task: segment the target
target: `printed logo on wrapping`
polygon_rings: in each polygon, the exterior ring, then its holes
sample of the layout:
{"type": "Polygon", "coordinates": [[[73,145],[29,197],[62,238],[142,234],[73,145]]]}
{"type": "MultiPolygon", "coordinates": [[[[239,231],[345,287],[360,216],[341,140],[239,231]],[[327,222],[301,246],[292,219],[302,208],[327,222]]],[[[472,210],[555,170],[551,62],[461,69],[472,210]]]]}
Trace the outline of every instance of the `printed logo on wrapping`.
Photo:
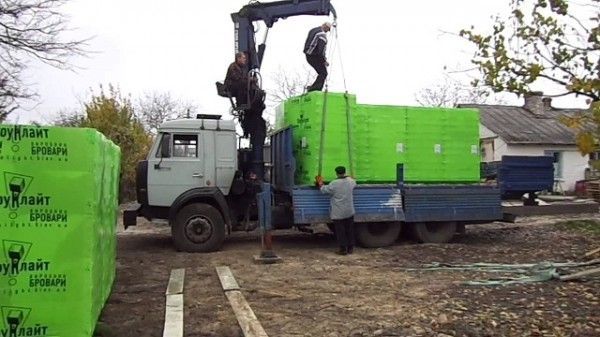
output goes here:
{"type": "Polygon", "coordinates": [[[3,258],[0,262],[0,278],[3,284],[6,278],[10,288],[6,289],[9,294],[21,292],[40,291],[40,292],[51,291],[66,291],[67,279],[66,275],[52,273],[51,269],[52,265],[51,261],[41,258],[31,258],[33,252],[35,254],[35,245],[30,242],[7,240],[2,240],[3,258]]]}
{"type": "Polygon", "coordinates": [[[0,199],[0,205],[11,210],[9,216],[12,220],[17,217],[17,212],[22,204],[29,204],[29,200],[27,197],[27,192],[33,180],[33,177],[9,172],[4,172],[4,180],[5,194],[0,199]]]}
{"type": "Polygon", "coordinates": [[[56,224],[60,227],[65,226],[68,219],[66,210],[51,209],[52,197],[41,193],[34,194],[30,192],[35,181],[34,177],[17,173],[9,172],[3,172],[4,188],[4,193],[0,194],[0,209],[4,208],[9,210],[9,220],[16,220],[24,212],[29,212],[29,224],[48,227],[50,225],[56,224]]]}
{"type": "Polygon", "coordinates": [[[306,117],[302,114],[303,115],[300,115],[296,122],[300,128],[307,129],[312,129],[312,128],[309,122],[310,122],[310,119],[306,117]]]}
{"type": "Polygon", "coordinates": [[[20,307],[14,307],[2,306],[0,309],[1,318],[0,325],[0,337],[17,337],[26,336],[43,337],[48,335],[48,326],[42,325],[44,324],[30,322],[30,317],[32,312],[32,308],[20,307]]]}
{"type": "Polygon", "coordinates": [[[52,160],[56,159],[60,161],[68,161],[68,147],[66,143],[54,142],[49,142],[49,133],[50,129],[41,127],[16,125],[7,127],[0,127],[0,159],[6,156],[10,159],[12,154],[14,160],[52,160]],[[21,153],[22,147],[22,142],[29,139],[30,146],[29,151],[21,153]]]}

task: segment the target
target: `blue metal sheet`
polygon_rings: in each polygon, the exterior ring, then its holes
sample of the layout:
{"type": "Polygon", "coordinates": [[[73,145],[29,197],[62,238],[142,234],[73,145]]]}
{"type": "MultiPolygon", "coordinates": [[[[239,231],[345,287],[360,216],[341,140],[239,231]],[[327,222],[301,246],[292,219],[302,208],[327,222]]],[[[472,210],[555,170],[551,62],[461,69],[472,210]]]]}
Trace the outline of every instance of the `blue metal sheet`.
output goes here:
{"type": "MultiPolygon", "coordinates": [[[[402,194],[400,190],[394,186],[388,185],[380,186],[360,185],[354,190],[355,222],[379,222],[400,221],[404,221],[404,214],[402,206],[402,194]]],[[[323,194],[316,188],[294,188],[293,193],[294,221],[297,224],[309,224],[330,222],[329,214],[330,208],[330,200],[328,196],[323,194]]]]}
{"type": "Polygon", "coordinates": [[[405,185],[403,189],[405,214],[407,222],[463,221],[492,221],[502,219],[502,212],[500,192],[498,188],[491,186],[467,185],[434,185],[430,186],[422,185],[405,185]]]}
{"type": "Polygon", "coordinates": [[[276,190],[287,192],[291,194],[294,186],[294,177],[296,168],[296,164],[293,149],[293,128],[285,128],[271,135],[271,156],[272,160],[271,179],[272,184],[276,190]]]}
{"type": "Polygon", "coordinates": [[[546,190],[552,191],[554,183],[554,158],[549,156],[503,156],[500,168],[498,172],[498,184],[501,190],[502,195],[521,194],[546,190]]]}
{"type": "Polygon", "coordinates": [[[498,174],[498,171],[500,167],[501,163],[500,161],[495,161],[493,162],[482,162],[480,165],[480,175],[482,179],[496,179],[498,174]]]}

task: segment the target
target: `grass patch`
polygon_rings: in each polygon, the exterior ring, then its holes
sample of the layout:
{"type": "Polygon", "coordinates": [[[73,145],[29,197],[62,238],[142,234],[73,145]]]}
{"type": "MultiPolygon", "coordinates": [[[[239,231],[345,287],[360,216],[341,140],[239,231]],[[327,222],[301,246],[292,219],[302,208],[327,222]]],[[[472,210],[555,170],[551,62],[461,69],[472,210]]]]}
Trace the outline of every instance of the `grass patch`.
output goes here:
{"type": "Polygon", "coordinates": [[[565,221],[556,223],[554,226],[556,228],[563,231],[569,231],[582,233],[596,235],[600,235],[600,221],[594,220],[575,220],[571,221],[565,221]]]}

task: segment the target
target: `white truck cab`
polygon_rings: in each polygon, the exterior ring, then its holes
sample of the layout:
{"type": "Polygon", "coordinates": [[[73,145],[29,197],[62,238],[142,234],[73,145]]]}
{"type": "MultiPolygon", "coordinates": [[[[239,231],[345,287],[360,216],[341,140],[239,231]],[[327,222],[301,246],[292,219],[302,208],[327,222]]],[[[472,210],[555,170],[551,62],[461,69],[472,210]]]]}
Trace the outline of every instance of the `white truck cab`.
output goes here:
{"type": "Polygon", "coordinates": [[[124,228],[135,225],[139,215],[149,220],[160,219],[168,220],[176,248],[183,251],[202,252],[218,250],[225,238],[227,232],[240,222],[241,218],[249,219],[247,210],[252,208],[255,194],[252,190],[253,186],[246,181],[239,170],[236,128],[233,120],[221,120],[219,115],[198,115],[197,119],[185,119],[169,121],[163,123],[145,161],[140,162],[137,167],[136,188],[138,205],[124,212],[124,228]]]}
{"type": "Polygon", "coordinates": [[[234,121],[224,121],[212,119],[185,119],[165,122],[160,126],[158,135],[147,157],[148,165],[148,205],[170,207],[177,198],[192,187],[217,187],[224,196],[228,195],[237,169],[236,133],[234,121]]]}

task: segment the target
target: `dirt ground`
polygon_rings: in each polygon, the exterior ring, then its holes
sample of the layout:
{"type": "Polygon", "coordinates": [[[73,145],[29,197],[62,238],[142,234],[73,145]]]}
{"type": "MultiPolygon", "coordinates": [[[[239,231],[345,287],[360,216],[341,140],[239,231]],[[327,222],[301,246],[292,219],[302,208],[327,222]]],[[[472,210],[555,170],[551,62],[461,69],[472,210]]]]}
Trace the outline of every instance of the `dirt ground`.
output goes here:
{"type": "Polygon", "coordinates": [[[168,227],[144,223],[135,228],[119,233],[117,277],[113,292],[101,318],[102,336],[162,336],[165,304],[164,294],[171,268],[186,268],[184,320],[185,336],[206,337],[233,337],[242,336],[232,311],[221,289],[214,266],[229,265],[248,301],[270,337],[311,336],[315,337],[412,336],[600,336],[600,279],[571,283],[555,281],[531,284],[488,287],[463,285],[463,281],[484,279],[498,275],[452,271],[408,271],[404,269],[434,262],[457,263],[485,262],[522,263],[580,261],[585,253],[599,246],[599,235],[559,228],[553,224],[561,220],[596,219],[600,216],[591,215],[568,218],[550,217],[522,219],[515,224],[498,224],[470,227],[452,243],[440,245],[419,245],[406,240],[386,249],[359,249],[351,256],[336,256],[333,236],[324,230],[318,234],[287,232],[275,237],[276,252],[284,259],[283,263],[267,266],[254,264],[251,257],[260,250],[257,234],[240,233],[230,238],[220,252],[209,254],[189,254],[176,252],[172,246],[168,227]]]}

